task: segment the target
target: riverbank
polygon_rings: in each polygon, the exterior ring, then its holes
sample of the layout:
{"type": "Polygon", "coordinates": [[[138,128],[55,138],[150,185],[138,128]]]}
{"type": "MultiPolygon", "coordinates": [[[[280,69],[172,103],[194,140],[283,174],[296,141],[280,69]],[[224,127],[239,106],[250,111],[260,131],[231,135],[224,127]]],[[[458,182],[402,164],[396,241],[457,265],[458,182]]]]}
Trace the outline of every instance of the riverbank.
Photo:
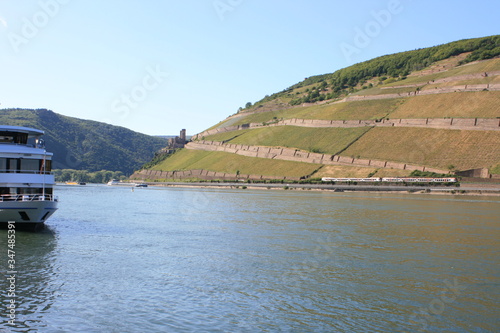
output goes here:
{"type": "Polygon", "coordinates": [[[232,183],[200,182],[154,182],[146,184],[151,186],[174,187],[214,188],[249,189],[287,190],[307,190],[322,191],[345,192],[361,192],[384,193],[392,193],[397,192],[401,193],[455,195],[477,195],[500,196],[500,184],[463,184],[459,187],[452,186],[448,187],[442,186],[413,186],[391,185],[341,185],[319,184],[296,184],[292,183],[288,184],[256,183],[241,183],[236,182],[232,183]]]}

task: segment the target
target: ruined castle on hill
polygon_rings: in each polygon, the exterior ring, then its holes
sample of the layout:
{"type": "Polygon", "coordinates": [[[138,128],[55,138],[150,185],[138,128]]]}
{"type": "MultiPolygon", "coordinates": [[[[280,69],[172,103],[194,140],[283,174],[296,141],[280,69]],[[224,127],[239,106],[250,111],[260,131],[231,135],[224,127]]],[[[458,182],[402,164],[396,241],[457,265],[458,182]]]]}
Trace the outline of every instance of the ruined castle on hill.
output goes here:
{"type": "Polygon", "coordinates": [[[187,142],[186,131],[186,129],[182,129],[180,132],[180,135],[175,137],[171,138],[168,139],[168,143],[166,147],[161,149],[157,154],[169,154],[173,153],[176,149],[184,148],[187,142]]]}

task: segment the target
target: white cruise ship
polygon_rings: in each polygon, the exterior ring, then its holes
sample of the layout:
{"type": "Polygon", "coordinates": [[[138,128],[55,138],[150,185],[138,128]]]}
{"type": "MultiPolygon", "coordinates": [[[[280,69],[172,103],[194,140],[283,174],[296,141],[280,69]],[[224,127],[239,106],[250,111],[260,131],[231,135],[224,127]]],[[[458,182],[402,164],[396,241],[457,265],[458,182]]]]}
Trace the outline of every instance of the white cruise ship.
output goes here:
{"type": "Polygon", "coordinates": [[[45,222],[57,209],[57,198],[53,195],[54,177],[51,172],[52,153],[46,152],[42,137],[44,132],[36,129],[24,127],[0,125],[0,223],[5,224],[10,221],[15,221],[18,226],[22,225],[35,228],[45,222]]]}

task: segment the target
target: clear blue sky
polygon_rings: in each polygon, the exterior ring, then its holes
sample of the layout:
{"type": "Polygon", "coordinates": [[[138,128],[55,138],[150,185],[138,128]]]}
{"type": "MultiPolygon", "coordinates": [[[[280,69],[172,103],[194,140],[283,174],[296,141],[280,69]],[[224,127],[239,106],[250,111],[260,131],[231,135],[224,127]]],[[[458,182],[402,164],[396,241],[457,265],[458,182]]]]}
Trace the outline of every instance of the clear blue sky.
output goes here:
{"type": "Polygon", "coordinates": [[[0,108],[47,108],[64,115],[102,121],[151,135],[176,134],[185,127],[190,135],[198,133],[237,111],[239,107],[284,89],[311,75],[329,73],[352,64],[386,54],[437,45],[457,40],[499,34],[500,1],[374,0],[343,1],[327,0],[110,0],[0,0],[0,108]]]}

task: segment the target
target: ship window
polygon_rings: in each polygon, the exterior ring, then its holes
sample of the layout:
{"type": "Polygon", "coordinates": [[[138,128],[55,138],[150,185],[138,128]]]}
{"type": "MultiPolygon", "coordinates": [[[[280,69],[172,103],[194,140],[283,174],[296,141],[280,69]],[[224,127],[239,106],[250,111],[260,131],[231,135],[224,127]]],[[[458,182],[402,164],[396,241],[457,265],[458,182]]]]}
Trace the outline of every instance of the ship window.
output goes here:
{"type": "Polygon", "coordinates": [[[51,160],[46,159],[45,162],[45,167],[44,164],[44,160],[42,159],[43,160],[39,160],[39,168],[40,172],[44,171],[44,169],[46,173],[50,173],[51,169],[51,160]]]}
{"type": "Polygon", "coordinates": [[[41,219],[43,222],[45,220],[50,213],[51,212],[46,212],[41,219]]]}
{"type": "Polygon", "coordinates": [[[11,194],[31,195],[36,195],[34,194],[42,195],[40,194],[52,195],[54,190],[50,187],[44,188],[46,189],[41,188],[37,188],[25,187],[23,188],[12,188],[12,190],[11,194]]]}
{"type": "Polygon", "coordinates": [[[19,168],[19,159],[13,159],[9,158],[8,160],[7,158],[7,172],[15,173],[18,172],[19,168]]]}
{"type": "Polygon", "coordinates": [[[0,158],[0,172],[5,173],[7,168],[7,162],[6,158],[0,158]]]}
{"type": "Polygon", "coordinates": [[[18,133],[4,132],[0,132],[0,143],[11,143],[22,144],[26,144],[28,139],[28,134],[26,133],[18,133]]]}
{"type": "Polygon", "coordinates": [[[26,144],[28,139],[28,134],[26,133],[15,133],[14,136],[14,142],[18,144],[26,144]]]}
{"type": "Polygon", "coordinates": [[[31,220],[30,219],[30,218],[26,212],[22,211],[18,213],[20,214],[22,220],[27,221],[31,220]]]}
{"type": "Polygon", "coordinates": [[[13,141],[13,137],[10,135],[5,134],[1,133],[0,134],[0,143],[12,143],[13,141]]]}
{"type": "Polygon", "coordinates": [[[19,188],[18,191],[19,194],[29,195],[30,194],[37,194],[39,193],[41,189],[33,188],[19,188]]]}
{"type": "Polygon", "coordinates": [[[40,161],[35,159],[22,159],[21,162],[21,169],[23,172],[30,171],[39,171],[40,161]]]}

